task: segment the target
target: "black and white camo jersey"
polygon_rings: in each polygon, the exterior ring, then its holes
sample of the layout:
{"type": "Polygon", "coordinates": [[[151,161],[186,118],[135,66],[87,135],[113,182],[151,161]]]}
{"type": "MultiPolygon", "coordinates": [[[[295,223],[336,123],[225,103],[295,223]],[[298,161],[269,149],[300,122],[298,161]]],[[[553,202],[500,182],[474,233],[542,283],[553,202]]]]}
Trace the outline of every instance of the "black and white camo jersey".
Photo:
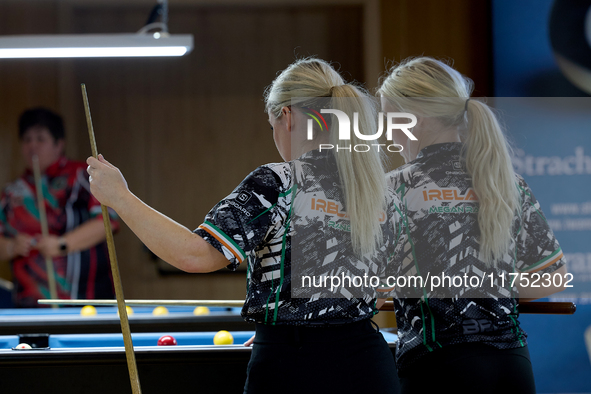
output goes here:
{"type": "Polygon", "coordinates": [[[263,165],[249,174],[235,190],[212,209],[195,232],[222,253],[230,262],[228,268],[235,270],[240,263],[247,263],[247,293],[242,315],[248,321],[269,324],[309,325],[338,324],[366,319],[378,312],[375,307],[376,297],[385,298],[392,289],[385,286],[386,262],[393,259],[398,239],[402,231],[399,199],[392,190],[389,195],[387,208],[380,219],[384,243],[374,255],[360,259],[354,256],[351,246],[350,225],[344,206],[336,162],[333,154],[314,150],[291,162],[263,165]],[[369,283],[361,289],[348,283],[331,291],[329,281],[325,287],[319,285],[323,276],[353,277],[374,276],[380,279],[380,283],[369,283]],[[303,276],[311,277],[308,282],[300,282],[303,276]]]}
{"type": "Polygon", "coordinates": [[[551,273],[566,263],[559,245],[528,185],[519,175],[516,180],[521,198],[521,217],[515,219],[511,251],[503,257],[496,268],[489,267],[479,258],[478,199],[472,187],[471,177],[467,173],[461,157],[462,143],[444,143],[429,146],[421,150],[416,159],[388,174],[388,183],[399,195],[402,201],[408,238],[404,254],[398,265],[397,276],[426,275],[467,275],[484,278],[482,286],[414,287],[397,287],[394,302],[398,325],[397,365],[401,370],[429,352],[447,345],[472,342],[480,342],[502,349],[522,347],[526,345],[526,335],[519,325],[516,306],[517,288],[511,288],[507,279],[503,284],[499,275],[520,272],[551,273]]]}

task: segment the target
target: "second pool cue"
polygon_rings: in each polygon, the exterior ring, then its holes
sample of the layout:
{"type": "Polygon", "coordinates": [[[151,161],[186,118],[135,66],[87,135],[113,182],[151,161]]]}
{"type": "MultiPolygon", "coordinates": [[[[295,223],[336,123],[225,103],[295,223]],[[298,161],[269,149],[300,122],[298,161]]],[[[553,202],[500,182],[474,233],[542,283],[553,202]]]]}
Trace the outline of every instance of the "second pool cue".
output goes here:
{"type": "MultiPolygon", "coordinates": [[[[220,307],[243,307],[244,300],[126,300],[126,305],[133,306],[197,306],[220,307]]],[[[523,302],[518,305],[518,309],[519,313],[530,314],[553,314],[570,315],[575,313],[576,309],[576,305],[571,302],[537,302],[523,302]]],[[[39,300],[38,303],[45,305],[67,305],[71,306],[76,305],[115,306],[116,304],[115,300],[55,300],[39,300]]],[[[393,301],[386,301],[379,310],[385,312],[394,311],[394,306],[393,301]]]]}
{"type": "MultiPolygon", "coordinates": [[[[576,310],[576,305],[571,302],[544,302],[537,301],[533,302],[523,302],[518,304],[518,312],[521,314],[545,314],[568,315],[574,314],[576,310]]],[[[393,301],[386,301],[379,311],[394,311],[393,301]]],[[[40,300],[39,302],[49,303],[52,300],[40,300]]]]}
{"type": "MultiPolygon", "coordinates": [[[[108,208],[105,205],[101,204],[103,218],[113,279],[121,325],[125,348],[125,351],[132,389],[133,394],[141,394],[141,389],[130,329],[119,271],[113,236],[108,208]]],[[[98,154],[89,105],[85,84],[81,84],[81,87],[85,110],[91,148],[93,157],[98,159],[98,154]]]]}
{"type": "MultiPolygon", "coordinates": [[[[33,169],[36,188],[39,215],[42,234],[44,238],[49,235],[47,217],[45,207],[45,200],[43,194],[41,173],[39,163],[38,156],[34,155],[32,159],[33,163],[33,169]]],[[[46,256],[45,259],[47,276],[50,298],[57,299],[57,289],[53,261],[51,257],[46,256]]],[[[57,308],[57,305],[53,305],[52,308],[57,308]]]]}

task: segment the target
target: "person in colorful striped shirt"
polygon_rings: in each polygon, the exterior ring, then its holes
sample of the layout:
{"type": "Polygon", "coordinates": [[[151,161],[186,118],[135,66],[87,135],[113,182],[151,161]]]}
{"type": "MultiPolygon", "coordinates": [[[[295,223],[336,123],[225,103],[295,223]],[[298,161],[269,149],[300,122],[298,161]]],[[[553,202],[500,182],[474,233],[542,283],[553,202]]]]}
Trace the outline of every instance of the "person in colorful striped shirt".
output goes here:
{"type": "MultiPolygon", "coordinates": [[[[45,108],[33,108],[24,112],[19,119],[19,138],[26,169],[23,175],[5,187],[0,198],[0,260],[10,261],[14,286],[13,301],[15,307],[38,307],[37,300],[50,298],[45,257],[52,259],[55,272],[57,295],[60,299],[93,298],[113,298],[114,294],[100,204],[91,194],[85,163],[70,160],[64,156],[65,138],[63,120],[59,115],[45,108]],[[49,235],[42,236],[35,181],[33,171],[33,155],[38,156],[49,235]]],[[[118,229],[116,214],[111,211],[113,228],[118,229]]]]}

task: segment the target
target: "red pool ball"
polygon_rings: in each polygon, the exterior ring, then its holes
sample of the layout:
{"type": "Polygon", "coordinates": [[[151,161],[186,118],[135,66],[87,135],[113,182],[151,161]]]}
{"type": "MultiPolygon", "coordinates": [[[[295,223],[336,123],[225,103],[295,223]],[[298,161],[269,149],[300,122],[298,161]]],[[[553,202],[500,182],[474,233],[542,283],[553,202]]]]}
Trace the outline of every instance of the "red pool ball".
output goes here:
{"type": "Polygon", "coordinates": [[[157,345],[160,346],[170,346],[177,345],[177,343],[176,339],[172,336],[168,335],[164,335],[158,339],[157,345]]]}

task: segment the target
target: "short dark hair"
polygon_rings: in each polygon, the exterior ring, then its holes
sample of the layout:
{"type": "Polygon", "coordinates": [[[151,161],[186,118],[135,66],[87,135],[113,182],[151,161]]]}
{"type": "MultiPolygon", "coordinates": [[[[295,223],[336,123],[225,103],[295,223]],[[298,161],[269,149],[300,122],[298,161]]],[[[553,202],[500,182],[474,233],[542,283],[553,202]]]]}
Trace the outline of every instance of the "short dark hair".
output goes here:
{"type": "Polygon", "coordinates": [[[46,127],[56,142],[65,138],[65,133],[63,120],[61,116],[54,112],[46,108],[40,107],[25,110],[20,116],[18,124],[19,130],[19,139],[22,139],[24,134],[29,128],[37,126],[46,127]]]}

